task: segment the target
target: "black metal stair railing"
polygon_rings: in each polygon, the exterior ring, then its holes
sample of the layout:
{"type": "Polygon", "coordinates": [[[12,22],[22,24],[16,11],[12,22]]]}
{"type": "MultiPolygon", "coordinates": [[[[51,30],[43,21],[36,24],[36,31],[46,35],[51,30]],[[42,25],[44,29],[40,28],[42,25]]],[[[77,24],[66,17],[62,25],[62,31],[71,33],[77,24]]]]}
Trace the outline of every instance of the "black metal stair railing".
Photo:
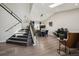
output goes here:
{"type": "Polygon", "coordinates": [[[9,8],[4,4],[2,3],[1,2],[0,6],[4,9],[10,14],[17,20],[21,23],[22,23],[22,20],[19,18],[21,17],[19,17],[9,8]]]}
{"type": "Polygon", "coordinates": [[[6,30],[4,31],[6,32],[10,30],[20,23],[22,23],[22,22],[21,18],[16,15],[13,11],[4,4],[2,3],[0,3],[0,6],[11,15],[17,20],[20,21],[6,30]]]}

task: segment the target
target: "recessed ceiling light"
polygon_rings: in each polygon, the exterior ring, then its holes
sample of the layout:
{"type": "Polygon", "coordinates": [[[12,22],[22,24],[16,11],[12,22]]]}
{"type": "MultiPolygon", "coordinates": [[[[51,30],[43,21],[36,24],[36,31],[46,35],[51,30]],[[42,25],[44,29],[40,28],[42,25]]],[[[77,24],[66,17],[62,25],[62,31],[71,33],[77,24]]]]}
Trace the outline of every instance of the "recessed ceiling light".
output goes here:
{"type": "Polygon", "coordinates": [[[53,4],[48,7],[53,8],[54,8],[58,6],[64,4],[62,3],[57,3],[53,4]]]}

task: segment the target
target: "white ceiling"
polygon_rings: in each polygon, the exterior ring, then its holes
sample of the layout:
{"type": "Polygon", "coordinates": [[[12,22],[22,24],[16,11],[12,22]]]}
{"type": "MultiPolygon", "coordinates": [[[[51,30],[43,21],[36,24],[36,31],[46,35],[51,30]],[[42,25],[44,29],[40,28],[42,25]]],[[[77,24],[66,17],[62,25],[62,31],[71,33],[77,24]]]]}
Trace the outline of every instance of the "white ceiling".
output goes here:
{"type": "Polygon", "coordinates": [[[48,6],[55,3],[35,3],[33,4],[32,5],[31,12],[30,13],[30,17],[29,17],[31,20],[40,21],[46,20],[47,18],[54,14],[58,12],[64,11],[72,9],[79,8],[79,5],[75,6],[75,4],[73,3],[66,3],[58,6],[54,8],[51,8],[48,6]],[[40,15],[43,14],[43,16],[40,15]]]}

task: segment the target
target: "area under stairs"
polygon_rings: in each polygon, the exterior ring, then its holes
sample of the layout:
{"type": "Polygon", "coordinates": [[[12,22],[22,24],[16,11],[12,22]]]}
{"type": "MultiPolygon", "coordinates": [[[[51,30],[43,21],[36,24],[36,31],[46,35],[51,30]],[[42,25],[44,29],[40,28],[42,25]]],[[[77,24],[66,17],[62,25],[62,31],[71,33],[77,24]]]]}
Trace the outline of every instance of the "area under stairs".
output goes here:
{"type": "Polygon", "coordinates": [[[32,45],[33,43],[32,35],[31,34],[30,29],[22,29],[20,30],[8,39],[6,42],[9,43],[21,45],[27,46],[28,45],[32,45]]]}

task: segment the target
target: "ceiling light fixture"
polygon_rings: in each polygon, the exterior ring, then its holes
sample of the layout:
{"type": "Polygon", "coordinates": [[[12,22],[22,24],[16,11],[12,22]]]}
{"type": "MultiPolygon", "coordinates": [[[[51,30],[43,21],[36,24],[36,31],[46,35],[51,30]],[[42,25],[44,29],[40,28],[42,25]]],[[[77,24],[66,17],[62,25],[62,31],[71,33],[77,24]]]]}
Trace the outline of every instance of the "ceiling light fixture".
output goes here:
{"type": "Polygon", "coordinates": [[[53,4],[48,7],[53,8],[54,8],[58,6],[64,4],[62,3],[57,3],[53,4]]]}

